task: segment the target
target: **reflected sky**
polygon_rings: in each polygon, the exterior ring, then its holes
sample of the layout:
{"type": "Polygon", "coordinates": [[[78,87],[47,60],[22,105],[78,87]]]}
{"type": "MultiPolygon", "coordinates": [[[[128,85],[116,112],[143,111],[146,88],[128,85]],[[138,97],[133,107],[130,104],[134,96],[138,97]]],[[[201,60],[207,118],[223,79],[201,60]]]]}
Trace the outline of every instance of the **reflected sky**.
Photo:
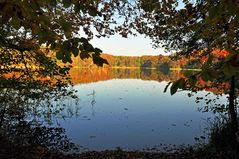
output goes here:
{"type": "MultiPolygon", "coordinates": [[[[80,111],[78,115],[66,120],[62,120],[58,121],[72,140],[73,142],[91,150],[97,150],[112,149],[116,147],[121,147],[127,149],[140,149],[157,146],[161,144],[174,144],[178,145],[185,144],[195,144],[194,136],[195,137],[205,136],[204,130],[208,126],[206,120],[207,118],[212,117],[212,113],[206,113],[198,112],[197,109],[200,105],[195,103],[195,98],[189,98],[186,91],[179,92],[172,96],[168,92],[162,93],[167,83],[168,82],[146,81],[138,79],[113,79],[113,80],[94,82],[96,83],[80,84],[76,85],[75,88],[78,92],[80,100],[77,106],[80,111]]],[[[207,92],[200,92],[198,96],[203,95],[207,92]]],[[[75,105],[71,105],[72,109],[75,105]]]]}

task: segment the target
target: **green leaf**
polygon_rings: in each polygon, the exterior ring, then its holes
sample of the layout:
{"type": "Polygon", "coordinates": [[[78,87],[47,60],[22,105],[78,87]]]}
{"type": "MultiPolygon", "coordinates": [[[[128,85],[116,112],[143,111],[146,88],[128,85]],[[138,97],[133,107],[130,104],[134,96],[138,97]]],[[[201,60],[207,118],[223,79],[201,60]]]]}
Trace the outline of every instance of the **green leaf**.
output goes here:
{"type": "Polygon", "coordinates": [[[185,80],[182,78],[174,82],[173,83],[170,89],[170,91],[171,95],[175,94],[177,92],[178,88],[184,88],[185,80]]]}
{"type": "Polygon", "coordinates": [[[63,63],[67,63],[68,62],[66,58],[63,58],[62,61],[63,63]]]}
{"type": "Polygon", "coordinates": [[[64,52],[59,51],[57,52],[56,53],[56,58],[60,60],[62,60],[64,56],[63,53],[64,52]]]}
{"type": "Polygon", "coordinates": [[[67,53],[69,54],[66,54],[65,59],[66,57],[67,62],[72,63],[71,54],[67,53]]]}
{"type": "Polygon", "coordinates": [[[40,15],[39,17],[41,24],[45,25],[50,26],[51,26],[51,21],[50,17],[43,14],[44,15],[40,15]],[[44,24],[44,23],[45,23],[46,24],[44,24]]]}
{"type": "Polygon", "coordinates": [[[89,43],[85,43],[83,46],[85,51],[90,52],[94,52],[94,47],[89,43]]]}
{"type": "Polygon", "coordinates": [[[51,49],[55,49],[57,45],[55,42],[52,42],[50,45],[51,49]]]}
{"type": "Polygon", "coordinates": [[[89,42],[88,41],[87,39],[82,37],[83,38],[81,38],[78,40],[84,44],[89,42]]]}
{"type": "Polygon", "coordinates": [[[71,41],[73,47],[78,47],[79,45],[80,39],[78,38],[73,38],[69,41],[71,41]]]}
{"type": "Polygon", "coordinates": [[[233,56],[229,57],[229,60],[228,60],[232,66],[237,67],[239,67],[239,54],[234,54],[233,56]]]}
{"type": "Polygon", "coordinates": [[[74,48],[73,47],[72,52],[75,57],[78,56],[79,52],[79,49],[78,48],[74,48]]]}
{"type": "Polygon", "coordinates": [[[31,8],[35,10],[39,9],[39,4],[38,3],[33,1],[33,2],[30,3],[31,8]]]}
{"type": "Polygon", "coordinates": [[[71,1],[69,0],[62,0],[63,4],[64,7],[67,8],[71,6],[71,1]]]}
{"type": "Polygon", "coordinates": [[[80,58],[83,60],[91,57],[89,53],[87,52],[81,52],[80,54],[80,58]]]}
{"type": "Polygon", "coordinates": [[[213,59],[213,57],[214,56],[210,55],[205,63],[203,64],[202,69],[203,70],[204,69],[205,70],[209,68],[212,63],[213,59]]]}
{"type": "Polygon", "coordinates": [[[238,9],[238,6],[236,5],[232,2],[230,4],[230,1],[227,8],[228,14],[232,15],[236,13],[237,13],[238,9]]]}
{"type": "Polygon", "coordinates": [[[212,6],[209,10],[209,17],[212,18],[213,18],[218,15],[218,7],[214,6],[212,6]]]}
{"type": "Polygon", "coordinates": [[[94,64],[96,64],[98,66],[102,67],[104,63],[105,64],[109,64],[107,60],[95,54],[92,55],[92,56],[94,64]]]}
{"type": "Polygon", "coordinates": [[[10,23],[14,28],[18,30],[18,28],[19,30],[21,26],[20,21],[20,20],[17,16],[13,16],[10,23]]]}
{"type": "Polygon", "coordinates": [[[75,4],[74,9],[75,12],[77,13],[81,11],[82,7],[82,5],[80,4],[75,4]]]}
{"type": "Polygon", "coordinates": [[[229,61],[227,62],[223,65],[223,72],[226,76],[230,77],[236,74],[237,73],[237,69],[231,65],[231,64],[229,61]]]}
{"type": "Polygon", "coordinates": [[[60,24],[62,28],[65,32],[70,32],[72,29],[72,24],[71,23],[66,21],[62,16],[59,21],[60,24]]]}
{"type": "Polygon", "coordinates": [[[164,94],[165,93],[172,82],[169,82],[166,86],[164,90],[164,94]]]}
{"type": "Polygon", "coordinates": [[[204,81],[208,81],[211,80],[211,79],[206,70],[203,70],[201,73],[201,77],[204,81]]]}
{"type": "Polygon", "coordinates": [[[178,88],[183,89],[184,89],[185,84],[185,80],[182,78],[177,81],[179,81],[178,88]]]}
{"type": "Polygon", "coordinates": [[[191,87],[194,87],[196,85],[197,81],[197,80],[196,76],[192,75],[194,76],[189,77],[189,83],[191,87]]]}
{"type": "Polygon", "coordinates": [[[64,41],[61,48],[65,51],[69,51],[71,49],[71,45],[69,41],[64,41]]]}
{"type": "Polygon", "coordinates": [[[218,77],[217,71],[213,69],[209,69],[208,68],[207,73],[211,80],[212,79],[213,81],[213,79],[217,79],[218,77]]]}
{"type": "Polygon", "coordinates": [[[92,16],[97,16],[98,12],[96,8],[92,6],[89,6],[89,14],[92,16]]]}
{"type": "Polygon", "coordinates": [[[100,55],[101,52],[102,54],[102,50],[98,48],[95,48],[94,51],[96,55],[100,55]]]}
{"type": "Polygon", "coordinates": [[[177,85],[174,83],[173,83],[170,89],[170,91],[171,95],[175,94],[177,92],[178,86],[179,85],[177,85]]]}

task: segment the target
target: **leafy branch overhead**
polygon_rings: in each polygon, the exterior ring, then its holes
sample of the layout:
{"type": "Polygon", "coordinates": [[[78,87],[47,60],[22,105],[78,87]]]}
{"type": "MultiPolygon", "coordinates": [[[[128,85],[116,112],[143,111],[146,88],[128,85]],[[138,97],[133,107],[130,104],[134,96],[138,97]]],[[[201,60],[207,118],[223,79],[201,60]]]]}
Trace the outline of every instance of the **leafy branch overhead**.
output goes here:
{"type": "Polygon", "coordinates": [[[171,94],[173,94],[182,87],[183,80],[185,84],[183,89],[194,88],[197,82],[201,79],[205,81],[210,81],[218,83],[230,80],[231,77],[237,76],[239,67],[239,59],[238,55],[239,47],[239,5],[238,1],[203,1],[199,0],[193,1],[188,0],[180,1],[149,1],[143,0],[139,2],[143,11],[140,18],[137,19],[138,26],[137,30],[142,33],[148,35],[153,40],[155,47],[162,46],[171,52],[175,52],[176,59],[187,56],[193,56],[201,60],[203,64],[200,72],[187,76],[188,77],[174,82],[171,86],[171,94]]]}
{"type": "Polygon", "coordinates": [[[119,8],[129,8],[130,5],[124,2],[118,0],[113,2],[109,1],[87,0],[88,1],[66,0],[41,0],[43,1],[27,0],[18,1],[16,0],[11,1],[3,0],[0,3],[0,47],[4,47],[10,49],[15,49],[22,52],[25,51],[30,51],[39,52],[40,47],[44,45],[48,48],[55,49],[57,52],[56,57],[64,62],[71,62],[71,55],[78,56],[79,53],[82,60],[89,57],[93,58],[97,65],[101,66],[107,62],[100,57],[101,50],[93,47],[89,42],[93,37],[93,30],[97,30],[94,33],[97,37],[103,37],[111,35],[117,32],[124,32],[128,35],[127,29],[128,31],[129,26],[124,19],[121,24],[117,24],[115,18],[116,16],[125,17],[124,13],[119,12],[119,8]],[[93,55],[88,54],[93,52],[93,55]]]}
{"type": "Polygon", "coordinates": [[[0,3],[0,47],[10,49],[14,49],[21,52],[28,51],[34,52],[41,55],[39,48],[44,44],[46,47],[56,51],[56,57],[64,62],[72,62],[71,55],[78,56],[82,59],[88,58],[92,58],[94,63],[100,66],[108,62],[100,56],[101,50],[91,45],[90,42],[94,35],[97,37],[106,37],[118,33],[125,37],[129,34],[134,34],[136,31],[151,38],[155,46],[164,46],[168,51],[175,52],[176,58],[189,55],[201,60],[203,64],[201,73],[196,75],[192,75],[193,79],[189,79],[189,84],[196,79],[201,78],[212,81],[220,79],[227,79],[237,74],[238,65],[239,37],[239,4],[235,1],[203,1],[199,0],[193,1],[185,0],[179,3],[177,0],[163,1],[150,1],[146,0],[130,1],[123,1],[119,0],[109,1],[88,0],[84,1],[70,0],[45,0],[39,1],[31,0],[13,1],[3,0],[0,3]],[[215,50],[219,50],[217,56],[214,55],[215,50]]]}

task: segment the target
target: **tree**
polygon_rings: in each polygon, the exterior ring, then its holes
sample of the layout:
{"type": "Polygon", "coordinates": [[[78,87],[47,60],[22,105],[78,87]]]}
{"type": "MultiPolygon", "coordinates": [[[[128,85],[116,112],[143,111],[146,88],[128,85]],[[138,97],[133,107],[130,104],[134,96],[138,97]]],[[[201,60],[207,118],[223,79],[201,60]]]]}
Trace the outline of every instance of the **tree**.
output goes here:
{"type": "Polygon", "coordinates": [[[183,56],[193,55],[200,59],[206,59],[201,68],[201,72],[194,74],[188,75],[188,78],[179,79],[171,84],[171,94],[176,93],[178,89],[194,89],[198,80],[202,79],[205,81],[212,81],[218,85],[226,81],[230,81],[230,89],[226,90],[229,95],[229,108],[228,106],[231,121],[234,128],[234,133],[238,131],[237,120],[237,109],[235,101],[238,90],[235,84],[237,79],[239,64],[239,4],[237,0],[199,0],[193,1],[187,0],[183,0],[180,5],[178,1],[174,0],[164,1],[159,1],[151,0],[152,1],[140,0],[140,6],[143,10],[141,17],[137,18],[138,32],[145,33],[152,38],[156,46],[162,45],[170,51],[176,52],[176,57],[177,59],[183,56]],[[218,56],[215,56],[215,50],[218,50],[218,56]]]}
{"type": "MultiPolygon", "coordinates": [[[[72,62],[71,56],[74,56],[82,59],[91,58],[96,65],[102,66],[108,62],[100,56],[102,51],[98,48],[93,47],[89,42],[92,38],[94,34],[99,37],[112,35],[117,32],[124,36],[130,33],[127,19],[125,19],[127,12],[122,12],[131,6],[119,0],[113,1],[87,0],[80,1],[78,0],[0,0],[0,106],[0,140],[12,144],[15,139],[19,140],[18,135],[12,135],[14,127],[19,127],[20,131],[24,131],[24,127],[20,126],[26,126],[26,132],[29,130],[33,132],[42,130],[42,136],[48,132],[52,134],[49,138],[55,141],[55,137],[60,136],[54,134],[57,130],[40,127],[35,129],[34,124],[31,128],[32,121],[26,120],[31,104],[35,101],[50,98],[48,105],[42,105],[52,107],[51,102],[65,96],[75,97],[72,90],[68,88],[69,81],[68,72],[69,68],[67,64],[72,62]],[[121,23],[117,23],[114,19],[119,16],[121,17],[121,23]]],[[[21,136],[28,135],[33,138],[35,134],[30,134],[26,133],[21,136]]],[[[26,145],[25,143],[21,144],[17,144],[16,148],[26,145]]],[[[38,144],[34,140],[32,144],[38,144]]]]}
{"type": "MultiPolygon", "coordinates": [[[[111,1],[85,0],[86,1],[70,0],[43,0],[39,1],[31,0],[2,0],[0,3],[0,64],[0,82],[0,91],[4,93],[6,88],[11,88],[25,93],[28,92],[32,97],[30,89],[44,89],[49,91],[53,88],[65,86],[70,82],[68,77],[69,65],[66,64],[72,62],[72,56],[83,59],[91,58],[96,65],[101,66],[108,63],[105,59],[100,56],[102,51],[98,48],[93,47],[89,42],[93,37],[93,34],[98,37],[102,37],[109,36],[117,32],[125,37],[131,33],[129,23],[129,12],[133,12],[132,5],[121,0],[111,1]],[[116,17],[120,17],[120,21],[115,21],[116,17]]],[[[39,93],[34,93],[35,96],[40,95],[40,90],[39,93]]]]}

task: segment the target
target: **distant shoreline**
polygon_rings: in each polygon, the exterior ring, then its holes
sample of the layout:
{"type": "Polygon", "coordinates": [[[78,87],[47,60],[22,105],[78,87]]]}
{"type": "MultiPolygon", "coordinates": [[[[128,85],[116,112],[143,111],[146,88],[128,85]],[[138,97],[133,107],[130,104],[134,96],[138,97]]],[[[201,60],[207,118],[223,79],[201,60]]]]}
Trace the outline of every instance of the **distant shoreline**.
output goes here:
{"type": "MultiPolygon", "coordinates": [[[[120,69],[143,69],[141,68],[145,69],[149,69],[154,70],[158,68],[152,67],[125,67],[113,66],[111,67],[102,67],[100,68],[105,68],[120,69]]],[[[186,70],[191,71],[201,71],[201,69],[195,69],[191,68],[193,69],[187,68],[169,68],[169,70],[174,71],[188,71],[186,70]]],[[[75,66],[71,68],[79,69],[81,68],[83,69],[87,68],[88,69],[93,69],[89,67],[83,67],[75,66]]]]}

